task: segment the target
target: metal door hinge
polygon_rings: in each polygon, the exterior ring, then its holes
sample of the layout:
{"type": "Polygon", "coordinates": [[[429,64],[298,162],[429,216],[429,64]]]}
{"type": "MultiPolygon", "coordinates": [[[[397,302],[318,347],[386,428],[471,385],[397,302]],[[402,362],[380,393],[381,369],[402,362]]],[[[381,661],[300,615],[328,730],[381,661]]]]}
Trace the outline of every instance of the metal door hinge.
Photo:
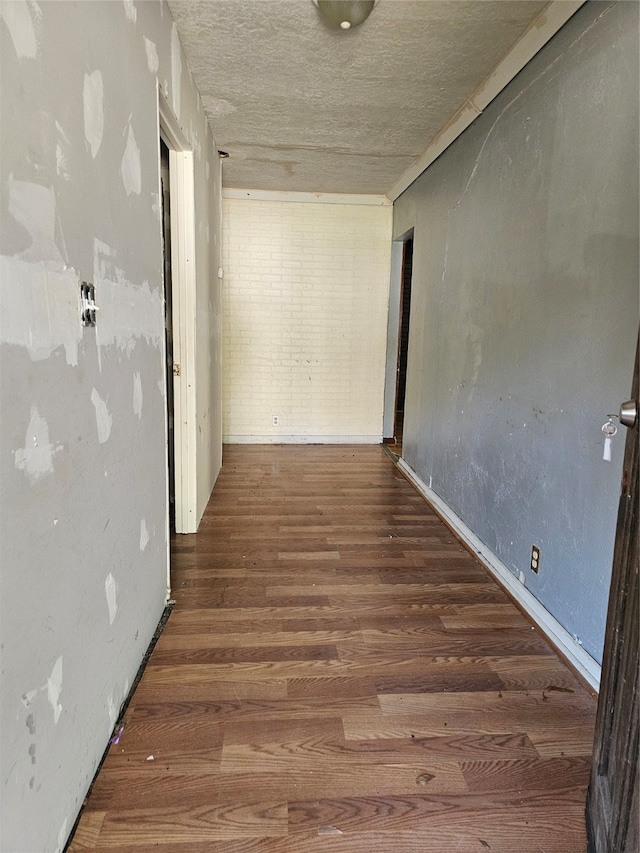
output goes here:
{"type": "Polygon", "coordinates": [[[173,366],[173,375],[177,377],[181,376],[181,368],[180,364],[174,363],[173,366]]]}

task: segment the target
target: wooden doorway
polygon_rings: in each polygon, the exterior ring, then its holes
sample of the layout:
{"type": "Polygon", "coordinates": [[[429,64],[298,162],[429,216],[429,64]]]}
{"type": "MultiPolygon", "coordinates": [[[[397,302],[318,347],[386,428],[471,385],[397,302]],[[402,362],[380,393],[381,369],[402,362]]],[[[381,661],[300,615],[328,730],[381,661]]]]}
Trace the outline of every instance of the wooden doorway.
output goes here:
{"type": "Polygon", "coordinates": [[[197,528],[196,485],[196,389],[195,373],[196,365],[195,340],[196,307],[195,286],[195,198],[193,153],[163,94],[159,91],[158,96],[160,139],[169,151],[169,190],[171,202],[171,213],[169,226],[171,251],[170,270],[171,281],[172,353],[171,373],[167,378],[167,386],[171,385],[171,391],[167,390],[167,397],[173,394],[173,429],[174,507],[175,530],[178,534],[195,532],[197,528]]]}
{"type": "MultiPolygon", "coordinates": [[[[636,853],[640,848],[638,783],[639,733],[638,679],[639,673],[639,610],[638,503],[640,497],[638,463],[639,428],[637,416],[635,426],[629,429],[626,439],[621,494],[619,506],[599,699],[592,770],[587,800],[586,815],[589,853],[636,853]]],[[[632,399],[638,402],[638,349],[636,349],[632,399]]]]}

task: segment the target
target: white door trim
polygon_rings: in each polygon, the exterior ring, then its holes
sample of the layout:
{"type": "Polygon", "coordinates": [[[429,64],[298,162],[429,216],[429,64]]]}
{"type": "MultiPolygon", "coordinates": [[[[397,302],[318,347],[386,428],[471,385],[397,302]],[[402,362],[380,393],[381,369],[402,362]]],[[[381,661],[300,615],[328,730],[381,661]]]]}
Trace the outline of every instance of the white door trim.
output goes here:
{"type": "Polygon", "coordinates": [[[195,239],[195,197],[193,152],[163,93],[158,89],[159,131],[170,152],[171,239],[172,256],[171,261],[174,365],[174,455],[175,477],[175,528],[177,533],[194,533],[197,527],[196,446],[195,324],[196,320],[195,239]]]}

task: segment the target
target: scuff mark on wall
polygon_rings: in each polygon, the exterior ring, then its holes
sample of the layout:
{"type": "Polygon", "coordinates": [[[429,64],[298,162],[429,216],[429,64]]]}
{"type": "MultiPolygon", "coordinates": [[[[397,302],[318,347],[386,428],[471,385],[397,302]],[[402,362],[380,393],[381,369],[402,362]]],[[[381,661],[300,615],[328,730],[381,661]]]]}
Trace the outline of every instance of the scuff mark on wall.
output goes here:
{"type": "Polygon", "coordinates": [[[32,0],[17,0],[13,2],[0,4],[0,18],[5,21],[18,58],[35,58],[38,52],[39,40],[36,36],[36,24],[39,28],[42,13],[37,3],[32,0]]]}
{"type": "Polygon", "coordinates": [[[172,80],[172,103],[174,112],[177,118],[180,119],[181,93],[181,75],[182,71],[181,54],[181,46],[175,22],[172,27],[171,40],[171,58],[172,80]]]}
{"type": "Polygon", "coordinates": [[[122,179],[125,191],[128,196],[132,193],[139,195],[141,191],[141,164],[140,153],[131,124],[129,124],[128,130],[127,141],[121,164],[121,171],[122,179]]]}
{"type": "Polygon", "coordinates": [[[56,661],[54,665],[50,676],[47,681],[47,697],[53,711],[54,722],[57,724],[62,711],[62,706],[59,701],[62,689],[63,665],[63,659],[61,655],[56,661]]]}
{"type": "Polygon", "coordinates": [[[148,68],[150,72],[155,73],[159,70],[159,59],[157,51],[156,44],[144,36],[144,39],[148,68]]]}
{"type": "Polygon", "coordinates": [[[90,147],[94,160],[101,146],[104,131],[103,84],[102,76],[100,70],[96,70],[90,74],[85,74],[84,79],[83,97],[84,111],[84,123],[85,137],[90,147]]]}
{"type": "Polygon", "coordinates": [[[91,396],[91,400],[94,406],[95,410],[96,421],[99,443],[104,444],[109,438],[113,420],[105,401],[103,401],[94,386],[91,396]]]}
{"type": "Polygon", "coordinates": [[[105,580],[105,591],[109,614],[110,625],[112,626],[118,611],[117,596],[118,590],[116,580],[110,572],[105,580]]]}
{"type": "Polygon", "coordinates": [[[141,419],[143,403],[143,393],[142,389],[141,376],[139,372],[135,372],[133,379],[133,409],[135,414],[141,419]]]}
{"type": "Polygon", "coordinates": [[[16,468],[25,471],[31,484],[44,477],[54,472],[53,458],[55,453],[63,449],[61,445],[54,447],[49,438],[49,430],[47,422],[40,414],[36,406],[32,406],[30,418],[25,437],[25,447],[15,451],[14,456],[16,468]]]}
{"type": "Polygon", "coordinates": [[[142,519],[140,526],[140,550],[144,551],[146,548],[150,539],[146,524],[146,520],[142,519]]]}

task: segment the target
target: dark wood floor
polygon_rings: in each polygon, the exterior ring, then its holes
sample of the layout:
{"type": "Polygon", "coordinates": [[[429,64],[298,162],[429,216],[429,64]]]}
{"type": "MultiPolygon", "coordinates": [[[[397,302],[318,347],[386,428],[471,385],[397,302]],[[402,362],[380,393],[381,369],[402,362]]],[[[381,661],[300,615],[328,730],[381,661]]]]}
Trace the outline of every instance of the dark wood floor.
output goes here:
{"type": "Polygon", "coordinates": [[[128,709],[120,743],[111,747],[83,814],[70,851],[113,850],[122,853],[326,853],[585,853],[584,804],[589,773],[595,701],[399,473],[381,447],[227,446],[223,469],[198,534],[174,538],[173,579],[176,605],[128,709]]]}

